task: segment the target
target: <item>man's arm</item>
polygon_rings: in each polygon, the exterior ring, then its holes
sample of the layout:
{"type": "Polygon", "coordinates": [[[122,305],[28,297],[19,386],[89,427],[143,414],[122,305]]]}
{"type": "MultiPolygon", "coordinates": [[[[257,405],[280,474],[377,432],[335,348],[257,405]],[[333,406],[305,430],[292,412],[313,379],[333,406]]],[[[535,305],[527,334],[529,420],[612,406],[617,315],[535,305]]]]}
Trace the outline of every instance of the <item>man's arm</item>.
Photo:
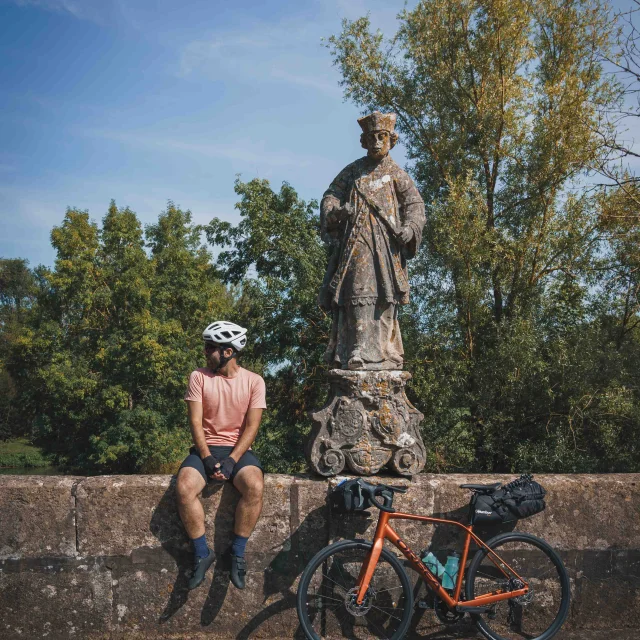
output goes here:
{"type": "MultiPolygon", "coordinates": [[[[247,410],[245,428],[243,432],[229,456],[237,463],[245,452],[247,451],[256,438],[262,415],[264,409],[258,408],[252,408],[247,410]]],[[[213,475],[213,479],[226,480],[225,476],[219,472],[213,475]]]]}
{"type": "Polygon", "coordinates": [[[187,403],[189,420],[191,433],[194,444],[201,458],[203,459],[210,455],[209,449],[206,440],[202,423],[203,415],[203,406],[201,402],[193,401],[186,401],[187,403]]]}

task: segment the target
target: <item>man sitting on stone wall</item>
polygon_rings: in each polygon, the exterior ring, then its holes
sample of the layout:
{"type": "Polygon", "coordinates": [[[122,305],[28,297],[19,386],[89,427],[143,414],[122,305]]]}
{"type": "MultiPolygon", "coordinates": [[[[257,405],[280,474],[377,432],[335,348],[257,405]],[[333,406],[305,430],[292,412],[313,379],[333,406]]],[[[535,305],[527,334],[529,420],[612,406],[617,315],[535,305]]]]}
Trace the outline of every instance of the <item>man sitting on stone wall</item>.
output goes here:
{"type": "Polygon", "coordinates": [[[236,357],[246,344],[246,329],[229,322],[219,321],[208,325],[203,334],[207,367],[198,369],[191,373],[185,397],[194,444],[178,473],[176,490],[179,514],[194,547],[194,569],[188,584],[190,590],[202,584],[206,572],[214,560],[214,551],[208,548],[205,533],[205,514],[199,497],[208,481],[231,481],[241,495],[235,514],[234,538],[226,554],[230,557],[232,583],[241,590],[245,585],[246,563],[244,556],[245,546],[261,513],[263,490],[263,472],[260,462],[250,449],[256,437],[265,403],[265,384],[263,378],[239,366],[236,357]]]}

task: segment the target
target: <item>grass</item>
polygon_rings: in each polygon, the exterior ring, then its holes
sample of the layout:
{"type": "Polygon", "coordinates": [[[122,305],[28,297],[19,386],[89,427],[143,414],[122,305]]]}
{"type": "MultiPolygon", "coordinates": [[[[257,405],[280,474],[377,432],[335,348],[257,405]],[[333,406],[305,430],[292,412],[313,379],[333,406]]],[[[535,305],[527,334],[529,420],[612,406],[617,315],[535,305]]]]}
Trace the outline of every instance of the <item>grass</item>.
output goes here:
{"type": "Polygon", "coordinates": [[[31,445],[27,439],[23,438],[16,439],[0,442],[0,468],[35,467],[46,467],[51,465],[51,461],[47,457],[40,448],[31,445]]]}

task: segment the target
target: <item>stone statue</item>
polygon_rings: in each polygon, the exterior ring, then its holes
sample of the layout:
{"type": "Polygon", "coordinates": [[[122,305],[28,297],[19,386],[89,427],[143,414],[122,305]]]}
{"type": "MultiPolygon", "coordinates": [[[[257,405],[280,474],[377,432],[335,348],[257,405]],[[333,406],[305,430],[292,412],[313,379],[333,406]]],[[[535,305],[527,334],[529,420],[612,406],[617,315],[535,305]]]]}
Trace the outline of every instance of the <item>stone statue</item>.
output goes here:
{"type": "Polygon", "coordinates": [[[335,368],[358,370],[378,370],[401,369],[403,362],[403,346],[397,319],[398,306],[409,302],[409,287],[406,260],[414,257],[419,246],[425,221],[424,204],[417,189],[408,174],[398,166],[388,154],[399,138],[394,131],[396,115],[377,112],[358,120],[362,129],[361,144],[369,152],[366,156],[350,164],[340,172],[323,196],[321,207],[321,232],[324,240],[332,245],[333,251],[319,297],[320,306],[332,315],[332,328],[325,360],[335,368]]]}
{"type": "Polygon", "coordinates": [[[403,347],[397,318],[398,306],[409,302],[409,287],[406,263],[418,250],[425,221],[424,204],[411,178],[387,155],[399,138],[394,130],[396,115],[376,112],[358,120],[362,129],[361,144],[369,153],[341,171],[324,194],[321,205],[321,231],[323,239],[333,248],[319,297],[319,304],[332,316],[332,328],[325,358],[333,368],[329,373],[330,391],[327,403],[321,410],[312,413],[313,429],[307,444],[307,457],[312,468],[323,476],[337,475],[346,468],[363,475],[376,473],[385,466],[403,475],[413,475],[424,468],[426,455],[419,428],[423,416],[407,399],[404,388],[411,375],[403,370],[403,347]]]}

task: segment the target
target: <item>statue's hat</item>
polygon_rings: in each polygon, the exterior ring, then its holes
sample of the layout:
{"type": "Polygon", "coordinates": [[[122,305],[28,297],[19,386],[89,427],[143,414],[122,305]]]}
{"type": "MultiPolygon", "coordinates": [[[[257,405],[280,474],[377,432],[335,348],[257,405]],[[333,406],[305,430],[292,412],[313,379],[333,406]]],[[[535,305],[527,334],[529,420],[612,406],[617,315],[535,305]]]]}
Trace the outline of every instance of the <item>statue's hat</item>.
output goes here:
{"type": "Polygon", "coordinates": [[[391,113],[385,114],[375,110],[373,113],[358,119],[358,122],[364,133],[368,133],[374,131],[386,131],[390,133],[394,131],[396,119],[396,113],[391,113]]]}

